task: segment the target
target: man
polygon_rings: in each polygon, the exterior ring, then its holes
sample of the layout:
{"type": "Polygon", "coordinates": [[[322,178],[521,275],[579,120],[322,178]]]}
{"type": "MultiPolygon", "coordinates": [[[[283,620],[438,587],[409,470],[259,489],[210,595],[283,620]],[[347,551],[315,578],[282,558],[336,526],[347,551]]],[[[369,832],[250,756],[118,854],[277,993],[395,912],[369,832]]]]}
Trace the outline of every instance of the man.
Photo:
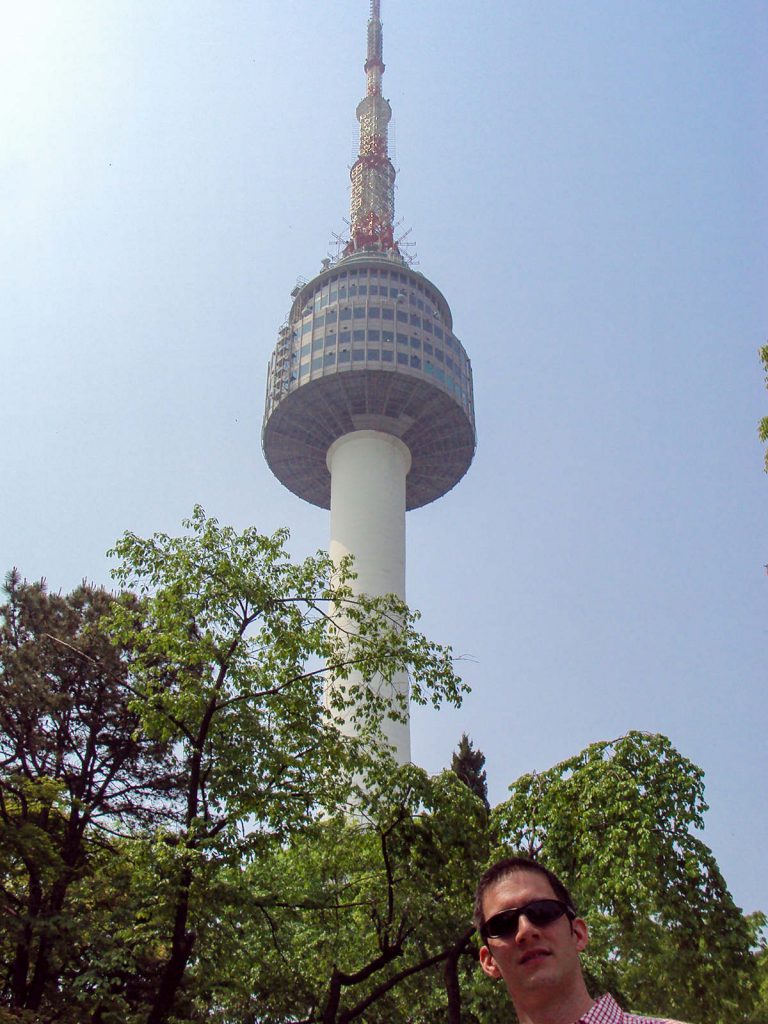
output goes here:
{"type": "Polygon", "coordinates": [[[476,890],[473,920],[482,940],[479,959],[483,970],[490,978],[503,980],[521,1024],[679,1024],[625,1013],[609,994],[594,1001],[588,992],[583,977],[579,955],[589,943],[587,925],[576,913],[569,893],[557,877],[537,862],[521,857],[503,859],[490,867],[481,878],[476,890]]]}

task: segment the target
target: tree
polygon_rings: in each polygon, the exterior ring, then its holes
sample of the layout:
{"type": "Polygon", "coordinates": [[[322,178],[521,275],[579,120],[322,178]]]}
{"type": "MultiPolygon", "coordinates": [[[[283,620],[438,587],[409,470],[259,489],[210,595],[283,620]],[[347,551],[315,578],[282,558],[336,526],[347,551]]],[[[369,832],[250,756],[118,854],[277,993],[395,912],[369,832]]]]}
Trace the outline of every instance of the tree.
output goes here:
{"type": "Polygon", "coordinates": [[[385,698],[369,685],[348,683],[352,666],[369,680],[410,666],[415,700],[458,701],[462,692],[447,650],[428,643],[416,630],[415,617],[398,599],[352,598],[348,562],[336,569],[324,554],[293,565],[285,553],[285,532],[269,537],[221,528],[197,508],[183,537],[125,535],[116,548],[123,593],[116,597],[86,586],[63,599],[12,574],[0,616],[0,896],[5,914],[0,949],[9,968],[0,997],[0,1020],[55,1020],[63,1024],[145,1024],[164,1021],[216,1024],[386,1024],[502,1024],[509,1006],[474,968],[477,946],[468,922],[476,879],[490,859],[513,850],[542,858],[568,882],[593,931],[586,972],[594,991],[609,989],[631,1006],[713,1024],[766,1020],[766,958],[758,940],[765,916],[744,917],[734,905],[712,855],[698,837],[705,810],[702,773],[663,737],[637,733],[592,746],[545,772],[525,775],[511,786],[509,799],[488,813],[483,756],[465,736],[449,770],[432,779],[414,765],[394,766],[376,733],[385,698]],[[334,717],[353,708],[361,740],[340,735],[334,717]]]}
{"type": "Polygon", "coordinates": [[[571,887],[579,909],[591,926],[591,943],[585,963],[593,990],[611,990],[629,1006],[650,1013],[720,1024],[749,1020],[755,996],[755,925],[736,907],[710,850],[694,833],[704,825],[703,771],[680,754],[664,736],[632,732],[616,740],[592,744],[579,754],[542,773],[523,775],[511,788],[511,797],[494,811],[495,824],[505,849],[541,859],[571,887]]]}
{"type": "MultiPolygon", "coordinates": [[[[760,440],[764,443],[768,443],[768,416],[762,418],[759,424],[758,429],[760,440]]],[[[765,371],[765,378],[766,386],[768,386],[768,344],[759,350],[759,354],[765,371]]],[[[765,459],[765,469],[768,473],[768,452],[766,452],[765,459]]]]}
{"type": "MultiPolygon", "coordinates": [[[[37,1010],[56,986],[80,939],[89,886],[112,851],[116,833],[154,824],[162,817],[158,798],[170,783],[168,747],[138,736],[139,715],[129,707],[128,671],[123,651],[111,643],[98,624],[116,600],[104,590],[84,584],[65,597],[49,594],[44,582],[28,584],[15,570],[8,574],[4,590],[7,598],[0,611],[0,901],[5,926],[0,942],[7,973],[3,979],[2,1002],[14,1007],[37,1010]]],[[[126,595],[126,604],[140,617],[140,607],[126,595]]]]}
{"type": "Polygon", "coordinates": [[[487,790],[487,774],[484,768],[486,759],[482,752],[474,749],[472,743],[467,734],[463,733],[457,750],[452,756],[451,769],[459,778],[482,802],[486,809],[490,809],[487,790]]]}
{"type": "Polygon", "coordinates": [[[286,530],[267,538],[250,528],[239,534],[195,510],[181,538],[158,534],[145,540],[128,533],[114,546],[120,564],[114,574],[121,586],[135,589],[141,599],[141,613],[127,601],[115,606],[106,627],[130,652],[136,693],[132,705],[148,737],[171,746],[176,763],[175,826],[157,837],[148,865],[155,891],[162,892],[162,907],[147,906],[142,913],[154,919],[166,955],[146,1023],[159,1024],[170,1016],[205,928],[211,928],[210,897],[222,869],[264,857],[276,840],[294,839],[320,815],[330,813],[346,801],[353,773],[365,776],[383,746],[377,726],[388,704],[385,695],[367,682],[409,668],[412,700],[459,703],[463,686],[454,672],[450,650],[428,642],[416,629],[417,616],[396,598],[352,597],[350,560],[336,567],[324,553],[293,565],[285,550],[286,530]],[[335,715],[353,713],[360,739],[344,738],[335,725],[335,715]],[[352,668],[361,673],[363,683],[347,683],[352,668]],[[341,610],[346,628],[337,627],[341,610]]]}
{"type": "Polygon", "coordinates": [[[250,896],[240,908],[233,906],[225,926],[239,936],[233,964],[220,964],[215,973],[237,997],[229,1002],[229,1021],[300,1022],[307,1024],[348,1024],[357,1020],[377,1024],[434,1020],[456,1024],[461,1019],[459,984],[448,983],[458,972],[458,962],[473,957],[468,909],[476,871],[487,855],[483,805],[449,770],[434,778],[412,765],[387,765],[358,797],[354,817],[338,814],[303,833],[269,859],[261,859],[249,868],[250,896]]]}

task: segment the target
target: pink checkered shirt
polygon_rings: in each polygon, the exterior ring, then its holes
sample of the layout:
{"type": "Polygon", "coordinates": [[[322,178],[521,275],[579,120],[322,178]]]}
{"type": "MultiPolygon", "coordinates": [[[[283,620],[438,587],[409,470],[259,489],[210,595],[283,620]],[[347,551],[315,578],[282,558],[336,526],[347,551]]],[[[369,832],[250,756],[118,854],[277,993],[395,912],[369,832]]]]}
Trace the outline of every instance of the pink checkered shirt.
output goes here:
{"type": "Polygon", "coordinates": [[[622,1010],[610,994],[606,994],[597,1000],[587,1012],[580,1019],[578,1024],[682,1024],[668,1019],[654,1018],[627,1013],[622,1010]]]}

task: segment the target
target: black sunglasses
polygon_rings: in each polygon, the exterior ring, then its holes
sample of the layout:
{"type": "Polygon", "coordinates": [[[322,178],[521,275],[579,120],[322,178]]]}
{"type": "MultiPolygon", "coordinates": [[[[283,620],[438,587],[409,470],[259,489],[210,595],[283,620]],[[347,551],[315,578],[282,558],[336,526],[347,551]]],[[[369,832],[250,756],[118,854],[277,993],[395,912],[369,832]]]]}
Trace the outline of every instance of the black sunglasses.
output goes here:
{"type": "Polygon", "coordinates": [[[572,921],[576,915],[572,907],[559,900],[553,899],[542,899],[532,901],[519,908],[510,908],[495,915],[486,922],[481,929],[481,934],[484,939],[490,938],[501,939],[516,936],[521,915],[525,916],[534,927],[545,927],[565,915],[572,921]]]}

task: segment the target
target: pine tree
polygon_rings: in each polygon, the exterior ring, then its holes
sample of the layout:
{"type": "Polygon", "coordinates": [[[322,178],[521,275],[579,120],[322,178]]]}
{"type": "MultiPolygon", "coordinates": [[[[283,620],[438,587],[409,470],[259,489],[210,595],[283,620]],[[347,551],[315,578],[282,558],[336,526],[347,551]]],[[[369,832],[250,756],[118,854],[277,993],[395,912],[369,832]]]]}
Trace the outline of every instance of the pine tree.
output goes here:
{"type": "Polygon", "coordinates": [[[451,769],[483,803],[486,809],[490,809],[487,790],[487,775],[484,769],[485,761],[485,755],[479,750],[475,750],[469,737],[463,733],[457,751],[452,755],[451,769]]]}

